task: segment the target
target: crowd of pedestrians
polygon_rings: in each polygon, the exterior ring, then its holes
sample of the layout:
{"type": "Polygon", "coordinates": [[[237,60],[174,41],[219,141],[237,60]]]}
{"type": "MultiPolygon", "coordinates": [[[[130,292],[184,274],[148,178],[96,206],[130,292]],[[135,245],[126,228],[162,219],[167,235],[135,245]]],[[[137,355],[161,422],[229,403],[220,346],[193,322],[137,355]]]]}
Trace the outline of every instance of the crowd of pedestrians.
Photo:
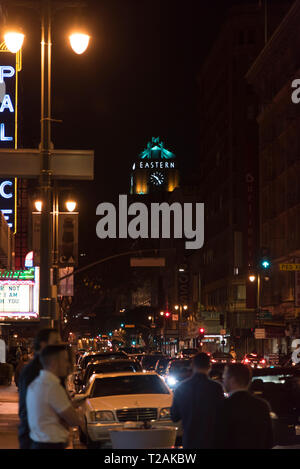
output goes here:
{"type": "MultiPolygon", "coordinates": [[[[171,411],[171,417],[174,422],[182,421],[183,433],[183,449],[267,449],[273,447],[273,438],[269,404],[263,400],[251,395],[248,389],[251,379],[251,371],[246,365],[234,363],[226,366],[223,376],[223,384],[209,378],[210,358],[206,353],[199,353],[193,357],[193,374],[175,389],[171,411]]],[[[73,405],[65,384],[67,378],[72,371],[72,358],[69,347],[61,342],[58,332],[53,329],[43,329],[38,333],[34,343],[35,354],[31,361],[21,364],[17,381],[19,393],[19,414],[20,422],[18,434],[20,449],[63,449],[68,446],[70,427],[80,427],[81,431],[85,432],[84,424],[73,405]]]]}

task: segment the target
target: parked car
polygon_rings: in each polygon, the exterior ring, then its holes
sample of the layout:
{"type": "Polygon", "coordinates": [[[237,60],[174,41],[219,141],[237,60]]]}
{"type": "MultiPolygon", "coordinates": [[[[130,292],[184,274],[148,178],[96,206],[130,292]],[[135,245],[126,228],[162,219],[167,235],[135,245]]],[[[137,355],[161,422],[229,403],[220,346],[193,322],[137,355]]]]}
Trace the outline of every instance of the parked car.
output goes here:
{"type": "Polygon", "coordinates": [[[263,368],[267,366],[267,362],[265,358],[262,356],[256,353],[250,353],[245,355],[241,362],[254,368],[263,368]]]}
{"type": "Polygon", "coordinates": [[[164,378],[166,382],[171,389],[175,389],[176,386],[182,381],[188,378],[192,375],[192,359],[172,359],[168,364],[164,378]]]}
{"type": "Polygon", "coordinates": [[[123,424],[128,421],[135,422],[150,422],[157,426],[178,426],[171,421],[170,414],[170,408],[172,404],[172,392],[164,382],[163,379],[153,372],[147,373],[127,373],[93,374],[88,383],[85,394],[76,395],[74,398],[79,411],[84,420],[86,428],[86,433],[79,432],[80,440],[88,445],[88,447],[94,447],[106,441],[110,441],[109,430],[123,429],[123,424]]]}
{"type": "Polygon", "coordinates": [[[219,351],[213,353],[210,358],[211,363],[236,363],[236,362],[235,358],[234,360],[231,354],[229,353],[219,351]]]}
{"type": "Polygon", "coordinates": [[[142,372],[142,368],[139,362],[134,360],[126,359],[116,359],[112,360],[106,360],[94,361],[88,364],[85,370],[83,370],[83,373],[76,373],[74,377],[74,381],[76,392],[84,390],[92,374],[104,374],[118,372],[142,372]]]}
{"type": "Polygon", "coordinates": [[[274,435],[274,445],[289,445],[300,444],[300,370],[293,367],[286,368],[278,367],[270,368],[254,369],[250,389],[251,392],[258,397],[265,399],[270,405],[272,413],[272,420],[274,435]]]}

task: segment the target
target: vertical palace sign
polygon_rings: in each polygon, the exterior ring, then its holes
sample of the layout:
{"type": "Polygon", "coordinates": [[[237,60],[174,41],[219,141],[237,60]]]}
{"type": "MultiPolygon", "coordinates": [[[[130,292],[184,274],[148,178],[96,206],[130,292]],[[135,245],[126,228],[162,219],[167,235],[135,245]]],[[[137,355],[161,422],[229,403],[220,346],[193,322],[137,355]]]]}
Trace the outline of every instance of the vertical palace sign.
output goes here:
{"type": "MultiPolygon", "coordinates": [[[[6,47],[5,43],[0,44],[0,149],[17,149],[17,106],[18,96],[17,92],[18,84],[18,73],[21,69],[21,51],[16,54],[9,52],[6,47]]],[[[0,178],[0,209],[13,233],[16,231],[16,215],[17,193],[16,189],[17,183],[17,179],[13,177],[9,178],[0,178]]]]}

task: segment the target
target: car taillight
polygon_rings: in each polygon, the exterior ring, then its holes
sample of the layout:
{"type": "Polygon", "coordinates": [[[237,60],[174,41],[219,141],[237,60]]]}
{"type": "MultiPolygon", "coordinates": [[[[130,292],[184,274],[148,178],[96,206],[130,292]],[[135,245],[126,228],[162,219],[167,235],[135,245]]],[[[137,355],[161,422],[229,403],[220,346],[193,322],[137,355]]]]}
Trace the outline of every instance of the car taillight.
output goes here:
{"type": "Polygon", "coordinates": [[[266,362],[265,358],[264,360],[263,358],[260,362],[260,363],[265,364],[266,362]]]}
{"type": "Polygon", "coordinates": [[[249,363],[250,361],[246,358],[244,361],[244,363],[249,363]]]}
{"type": "Polygon", "coordinates": [[[211,360],[212,363],[216,363],[216,360],[215,359],[211,359],[211,360]]]}

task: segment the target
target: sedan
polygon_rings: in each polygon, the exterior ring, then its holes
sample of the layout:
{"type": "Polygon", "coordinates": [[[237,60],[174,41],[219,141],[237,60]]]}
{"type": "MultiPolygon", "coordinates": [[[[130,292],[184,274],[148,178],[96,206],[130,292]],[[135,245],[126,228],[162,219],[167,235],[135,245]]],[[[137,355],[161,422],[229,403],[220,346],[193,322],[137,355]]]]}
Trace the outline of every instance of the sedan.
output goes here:
{"type": "Polygon", "coordinates": [[[242,363],[250,366],[253,368],[263,368],[267,366],[266,359],[262,356],[261,356],[256,353],[250,353],[245,355],[242,361],[242,363]]]}
{"type": "Polygon", "coordinates": [[[81,375],[80,373],[75,374],[74,381],[77,392],[79,392],[84,389],[88,382],[90,378],[93,374],[104,374],[118,372],[142,372],[142,368],[139,362],[137,361],[125,359],[117,359],[113,360],[105,360],[95,361],[88,364],[86,368],[81,375]]]}
{"type": "Polygon", "coordinates": [[[116,359],[128,359],[128,355],[124,352],[122,351],[118,351],[120,352],[90,352],[85,354],[81,357],[80,358],[78,362],[78,366],[82,369],[84,369],[87,367],[88,363],[98,360],[102,360],[109,359],[113,360],[116,359]]]}
{"type": "Polygon", "coordinates": [[[231,354],[223,352],[216,352],[211,355],[211,363],[236,363],[236,362],[235,358],[234,360],[231,354]]]}
{"type": "Polygon", "coordinates": [[[257,369],[253,370],[252,382],[250,386],[250,392],[256,396],[265,399],[270,405],[274,436],[274,445],[291,445],[300,444],[300,370],[295,369],[295,367],[285,368],[276,367],[272,368],[257,369]]]}
{"type": "Polygon", "coordinates": [[[84,395],[76,395],[74,398],[75,403],[79,406],[79,411],[83,418],[85,423],[85,434],[80,431],[80,439],[90,447],[98,446],[102,443],[110,440],[109,430],[115,430],[122,429],[125,422],[150,422],[158,426],[177,426],[171,421],[170,412],[170,408],[172,404],[172,392],[160,377],[155,373],[145,373],[113,373],[104,375],[100,374],[96,374],[92,375],[88,384],[84,395]]]}

